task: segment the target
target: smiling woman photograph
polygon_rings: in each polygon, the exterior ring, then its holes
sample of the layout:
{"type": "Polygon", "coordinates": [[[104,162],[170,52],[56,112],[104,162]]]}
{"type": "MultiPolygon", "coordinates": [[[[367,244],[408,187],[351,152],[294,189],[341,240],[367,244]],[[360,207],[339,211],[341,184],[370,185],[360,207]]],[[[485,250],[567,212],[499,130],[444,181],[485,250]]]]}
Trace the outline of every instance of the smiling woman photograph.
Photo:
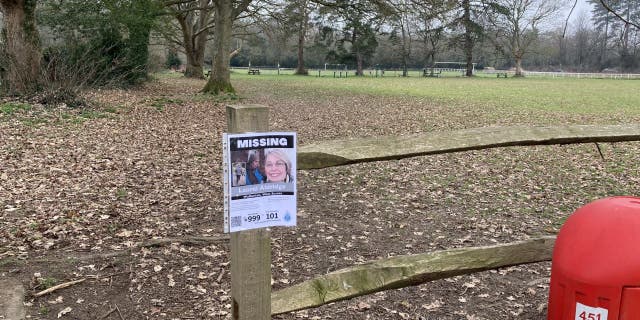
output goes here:
{"type": "Polygon", "coordinates": [[[292,169],[291,161],[286,151],[279,149],[267,149],[265,152],[265,167],[266,179],[268,183],[281,182],[293,182],[294,179],[292,175],[292,169]]]}

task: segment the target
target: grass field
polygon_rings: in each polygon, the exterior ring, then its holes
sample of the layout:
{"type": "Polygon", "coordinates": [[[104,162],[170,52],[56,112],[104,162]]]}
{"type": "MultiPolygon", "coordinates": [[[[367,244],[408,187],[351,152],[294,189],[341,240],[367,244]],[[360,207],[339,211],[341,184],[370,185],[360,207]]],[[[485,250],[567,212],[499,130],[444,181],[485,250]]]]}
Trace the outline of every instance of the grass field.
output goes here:
{"type": "Polygon", "coordinates": [[[515,78],[476,77],[472,78],[453,77],[435,78],[411,77],[407,78],[395,77],[374,78],[370,77],[359,78],[355,77],[341,78],[308,76],[276,75],[263,74],[258,76],[250,76],[238,71],[232,75],[233,80],[242,83],[250,82],[259,87],[272,86],[275,94],[288,95],[294,92],[304,92],[317,95],[334,95],[367,94],[377,96],[408,96],[431,99],[439,103],[445,103],[449,105],[481,106],[491,106],[510,109],[554,111],[582,114],[618,113],[630,115],[640,115],[640,81],[634,80],[589,79],[515,78]]]}

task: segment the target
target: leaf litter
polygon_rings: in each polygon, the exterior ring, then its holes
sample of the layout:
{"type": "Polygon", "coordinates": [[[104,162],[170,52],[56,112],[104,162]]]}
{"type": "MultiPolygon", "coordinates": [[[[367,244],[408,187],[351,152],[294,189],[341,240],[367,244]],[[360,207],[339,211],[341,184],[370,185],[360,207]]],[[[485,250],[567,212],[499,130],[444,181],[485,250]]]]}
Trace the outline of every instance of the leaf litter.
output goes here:
{"type": "MultiPolygon", "coordinates": [[[[199,244],[174,243],[151,247],[138,246],[150,239],[221,235],[222,218],[220,137],[225,128],[224,103],[197,93],[203,83],[197,80],[162,78],[135,90],[99,90],[87,96],[105,106],[118,107],[119,113],[78,123],[46,123],[34,126],[18,121],[0,121],[0,210],[0,275],[20,278],[28,285],[34,272],[61,282],[84,277],[90,280],[55,293],[59,300],[27,298],[28,314],[41,319],[73,318],[91,319],[117,308],[130,319],[227,319],[231,317],[229,258],[229,243],[221,241],[199,244]]],[[[509,242],[555,233],[571,211],[590,201],[610,195],[640,194],[639,143],[600,144],[606,160],[602,161],[594,144],[502,148],[361,164],[299,173],[299,226],[272,230],[273,290],[277,290],[338,269],[376,259],[453,248],[509,242]]],[[[336,138],[393,135],[499,125],[573,123],[611,123],[620,115],[594,116],[529,112],[501,114],[505,110],[439,105],[422,98],[358,95],[329,97],[331,93],[322,90],[304,94],[270,86],[268,82],[242,80],[237,85],[240,92],[249,92],[249,98],[237,103],[258,103],[270,106],[272,129],[297,131],[301,144],[336,138]]],[[[276,317],[283,319],[538,319],[545,317],[550,263],[540,263],[439,280],[415,287],[388,291],[276,317]]]]}

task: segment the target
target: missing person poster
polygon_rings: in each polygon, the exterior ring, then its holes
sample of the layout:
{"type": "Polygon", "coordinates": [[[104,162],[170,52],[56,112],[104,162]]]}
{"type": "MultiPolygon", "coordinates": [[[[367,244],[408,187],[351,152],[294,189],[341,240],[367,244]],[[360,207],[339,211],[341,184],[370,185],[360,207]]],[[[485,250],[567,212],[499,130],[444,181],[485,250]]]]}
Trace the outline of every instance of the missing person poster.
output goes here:
{"type": "Polygon", "coordinates": [[[223,134],[224,214],[224,233],[276,226],[296,226],[296,220],[296,132],[269,132],[263,133],[223,134]]]}

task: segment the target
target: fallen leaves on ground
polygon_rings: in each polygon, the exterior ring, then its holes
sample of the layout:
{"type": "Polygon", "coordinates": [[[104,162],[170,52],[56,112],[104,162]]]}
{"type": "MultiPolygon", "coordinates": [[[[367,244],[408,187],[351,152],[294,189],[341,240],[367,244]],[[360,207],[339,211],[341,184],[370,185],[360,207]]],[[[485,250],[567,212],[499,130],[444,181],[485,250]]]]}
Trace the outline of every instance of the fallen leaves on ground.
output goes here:
{"type": "MultiPolygon", "coordinates": [[[[228,104],[197,93],[203,81],[163,78],[134,90],[102,90],[88,94],[91,99],[119,110],[107,117],[95,117],[79,123],[64,122],[35,124],[3,119],[0,123],[0,258],[6,261],[1,271],[60,280],[91,276],[85,283],[59,291],[60,303],[50,303],[45,299],[30,299],[29,313],[44,319],[71,316],[88,319],[109,312],[115,304],[128,318],[149,319],[172,318],[225,319],[231,316],[229,260],[229,245],[225,242],[191,245],[176,243],[149,248],[136,246],[149,239],[220,235],[222,227],[221,167],[220,136],[225,129],[224,105],[228,104]],[[124,252],[124,254],[85,261],[77,257],[124,252]],[[71,309],[55,307],[77,301],[71,309]]],[[[273,290],[296,284],[322,274],[375,259],[452,248],[508,242],[556,232],[566,217],[575,209],[591,200],[615,194],[640,194],[639,142],[600,144],[606,160],[601,159],[594,144],[502,148],[361,164],[299,173],[299,225],[295,228],[275,228],[272,232],[273,290]]],[[[329,97],[330,92],[283,92],[262,82],[239,82],[240,92],[249,92],[249,99],[239,103],[258,103],[270,106],[272,129],[297,131],[301,143],[337,138],[385,135],[497,125],[569,123],[603,123],[619,116],[578,116],[529,112],[518,114],[500,110],[485,110],[439,105],[425,99],[360,95],[329,97]]],[[[544,317],[550,264],[540,263],[445,279],[415,287],[393,290],[276,317],[282,319],[538,319],[544,317]]]]}

